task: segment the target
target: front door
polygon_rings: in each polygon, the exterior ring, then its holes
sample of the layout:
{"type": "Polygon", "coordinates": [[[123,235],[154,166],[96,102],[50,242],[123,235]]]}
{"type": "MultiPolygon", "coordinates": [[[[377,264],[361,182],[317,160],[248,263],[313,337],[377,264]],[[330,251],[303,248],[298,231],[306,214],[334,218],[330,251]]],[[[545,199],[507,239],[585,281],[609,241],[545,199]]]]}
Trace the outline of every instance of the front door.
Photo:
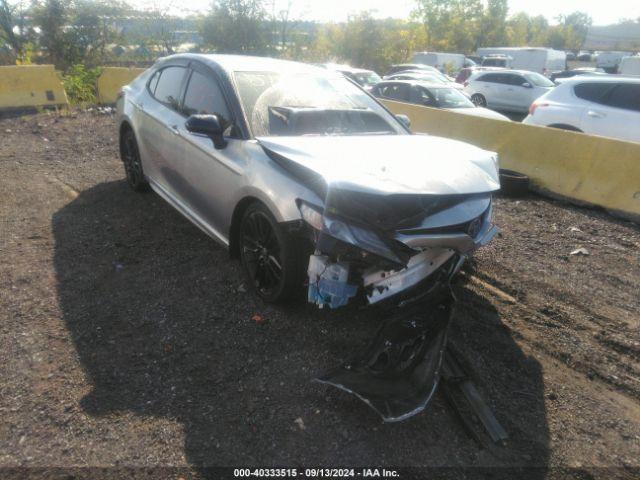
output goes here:
{"type": "Polygon", "coordinates": [[[245,140],[233,138],[233,119],[227,102],[214,73],[205,67],[198,64],[192,64],[182,107],[184,118],[178,126],[180,141],[180,158],[176,165],[176,169],[184,181],[184,187],[179,194],[182,200],[221,240],[227,236],[228,222],[237,190],[240,188],[245,163],[243,145],[245,140]],[[191,114],[215,114],[228,126],[225,136],[227,147],[216,150],[211,139],[205,136],[188,132],[185,127],[185,119],[191,114]]]}

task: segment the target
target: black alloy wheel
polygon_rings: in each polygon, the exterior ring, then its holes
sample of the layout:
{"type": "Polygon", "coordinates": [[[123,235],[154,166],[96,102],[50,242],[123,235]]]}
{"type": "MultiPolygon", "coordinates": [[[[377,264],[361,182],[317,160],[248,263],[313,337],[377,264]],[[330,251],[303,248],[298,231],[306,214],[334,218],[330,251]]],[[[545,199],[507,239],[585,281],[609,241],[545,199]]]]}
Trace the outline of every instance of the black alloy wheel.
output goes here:
{"type": "Polygon", "coordinates": [[[127,181],[129,185],[133,190],[138,192],[147,191],[149,187],[144,175],[143,171],[136,139],[132,130],[128,129],[122,134],[121,143],[121,158],[124,165],[127,181]]]}
{"type": "Polygon", "coordinates": [[[290,298],[302,284],[304,270],[300,266],[300,256],[296,244],[277,222],[273,216],[265,206],[258,202],[249,206],[243,216],[240,228],[240,251],[241,261],[248,281],[251,287],[267,302],[278,302],[290,298]]]}
{"type": "Polygon", "coordinates": [[[473,94],[471,98],[472,102],[478,107],[483,107],[483,108],[487,106],[487,104],[486,100],[484,96],[480,94],[473,94]]]}

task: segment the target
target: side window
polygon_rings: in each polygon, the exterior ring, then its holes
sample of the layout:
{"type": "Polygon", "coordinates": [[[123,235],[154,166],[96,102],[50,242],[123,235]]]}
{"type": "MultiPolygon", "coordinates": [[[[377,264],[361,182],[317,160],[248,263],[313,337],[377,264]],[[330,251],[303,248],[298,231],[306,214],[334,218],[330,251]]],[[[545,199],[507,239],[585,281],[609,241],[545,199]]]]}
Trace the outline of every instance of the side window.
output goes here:
{"type": "Polygon", "coordinates": [[[505,66],[506,63],[504,59],[492,58],[488,59],[486,59],[482,62],[482,66],[499,67],[505,67],[506,65],[505,66]]]}
{"type": "Polygon", "coordinates": [[[428,106],[435,106],[435,100],[431,94],[424,88],[419,86],[414,86],[412,90],[412,97],[414,97],[411,101],[418,104],[428,106]]]}
{"type": "Polygon", "coordinates": [[[388,92],[390,87],[388,86],[383,85],[377,87],[379,95],[383,97],[387,97],[388,99],[388,92]]]}
{"type": "Polygon", "coordinates": [[[409,101],[409,90],[407,85],[389,85],[381,89],[382,96],[395,100],[404,101],[409,101]]]}
{"type": "Polygon", "coordinates": [[[610,91],[614,84],[606,83],[582,83],[574,86],[574,92],[577,97],[585,100],[597,103],[603,103],[604,96],[610,91]]]}
{"type": "Polygon", "coordinates": [[[604,102],[608,106],[639,112],[640,112],[640,83],[636,84],[618,84],[611,92],[604,102]]]}
{"type": "Polygon", "coordinates": [[[523,76],[519,75],[508,75],[508,83],[515,86],[522,86],[523,84],[528,82],[523,76]]]}
{"type": "Polygon", "coordinates": [[[156,89],[157,84],[160,77],[161,71],[162,70],[157,70],[152,76],[150,81],[149,82],[149,90],[153,96],[156,89]]]}
{"type": "Polygon", "coordinates": [[[186,91],[183,110],[185,114],[189,115],[196,114],[215,114],[222,117],[228,123],[231,117],[223,94],[217,82],[213,79],[202,74],[197,71],[193,71],[186,91]]]}
{"type": "Polygon", "coordinates": [[[179,106],[179,101],[180,91],[184,74],[186,70],[185,67],[174,66],[165,68],[160,71],[160,76],[154,91],[153,94],[156,99],[177,109],[179,106]]]}
{"type": "Polygon", "coordinates": [[[487,82],[492,83],[507,83],[505,76],[505,75],[501,74],[491,73],[490,74],[486,74],[481,76],[478,80],[479,81],[487,82]]]}

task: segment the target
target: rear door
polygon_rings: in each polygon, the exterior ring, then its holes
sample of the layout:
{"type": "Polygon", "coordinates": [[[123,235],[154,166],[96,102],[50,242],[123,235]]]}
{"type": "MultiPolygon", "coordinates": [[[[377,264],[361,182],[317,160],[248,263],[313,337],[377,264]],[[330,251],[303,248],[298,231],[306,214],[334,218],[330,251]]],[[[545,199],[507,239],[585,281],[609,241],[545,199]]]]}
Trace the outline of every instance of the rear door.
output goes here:
{"type": "Polygon", "coordinates": [[[525,84],[529,83],[524,76],[517,74],[503,74],[506,78],[507,84],[504,90],[504,94],[503,99],[507,107],[513,110],[522,111],[527,111],[532,101],[531,96],[532,88],[524,87],[525,84]]]}
{"type": "Polygon", "coordinates": [[[640,83],[622,83],[618,84],[608,84],[612,87],[599,99],[598,103],[591,104],[583,113],[582,125],[585,132],[629,141],[640,142],[640,83]]]}
{"type": "Polygon", "coordinates": [[[138,139],[145,154],[143,160],[143,169],[149,178],[169,193],[175,195],[176,189],[175,166],[179,156],[178,147],[176,142],[177,126],[183,121],[180,111],[180,100],[184,86],[187,71],[186,64],[167,64],[151,77],[147,86],[149,97],[137,104],[140,114],[140,121],[138,127],[138,139]]]}

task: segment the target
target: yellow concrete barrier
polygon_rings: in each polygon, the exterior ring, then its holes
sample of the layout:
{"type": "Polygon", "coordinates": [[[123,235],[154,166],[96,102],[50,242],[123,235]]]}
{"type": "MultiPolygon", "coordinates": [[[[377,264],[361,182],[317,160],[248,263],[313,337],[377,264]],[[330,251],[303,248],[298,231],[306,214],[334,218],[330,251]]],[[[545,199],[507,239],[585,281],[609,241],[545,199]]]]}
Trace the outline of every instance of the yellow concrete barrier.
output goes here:
{"type": "Polygon", "coordinates": [[[640,144],[573,132],[475,117],[449,111],[390,101],[384,101],[385,105],[395,114],[405,114],[411,119],[413,131],[461,140],[499,153],[501,167],[528,175],[537,189],[574,201],[603,207],[627,218],[640,220],[640,144]]]}
{"type": "Polygon", "coordinates": [[[17,109],[29,107],[68,105],[68,100],[60,79],[53,65],[30,65],[28,66],[0,66],[0,109],[17,109]]]}
{"type": "Polygon", "coordinates": [[[118,93],[122,87],[128,84],[132,81],[146,69],[142,68],[104,67],[98,79],[97,83],[98,103],[103,104],[112,104],[116,102],[118,93]]]}

